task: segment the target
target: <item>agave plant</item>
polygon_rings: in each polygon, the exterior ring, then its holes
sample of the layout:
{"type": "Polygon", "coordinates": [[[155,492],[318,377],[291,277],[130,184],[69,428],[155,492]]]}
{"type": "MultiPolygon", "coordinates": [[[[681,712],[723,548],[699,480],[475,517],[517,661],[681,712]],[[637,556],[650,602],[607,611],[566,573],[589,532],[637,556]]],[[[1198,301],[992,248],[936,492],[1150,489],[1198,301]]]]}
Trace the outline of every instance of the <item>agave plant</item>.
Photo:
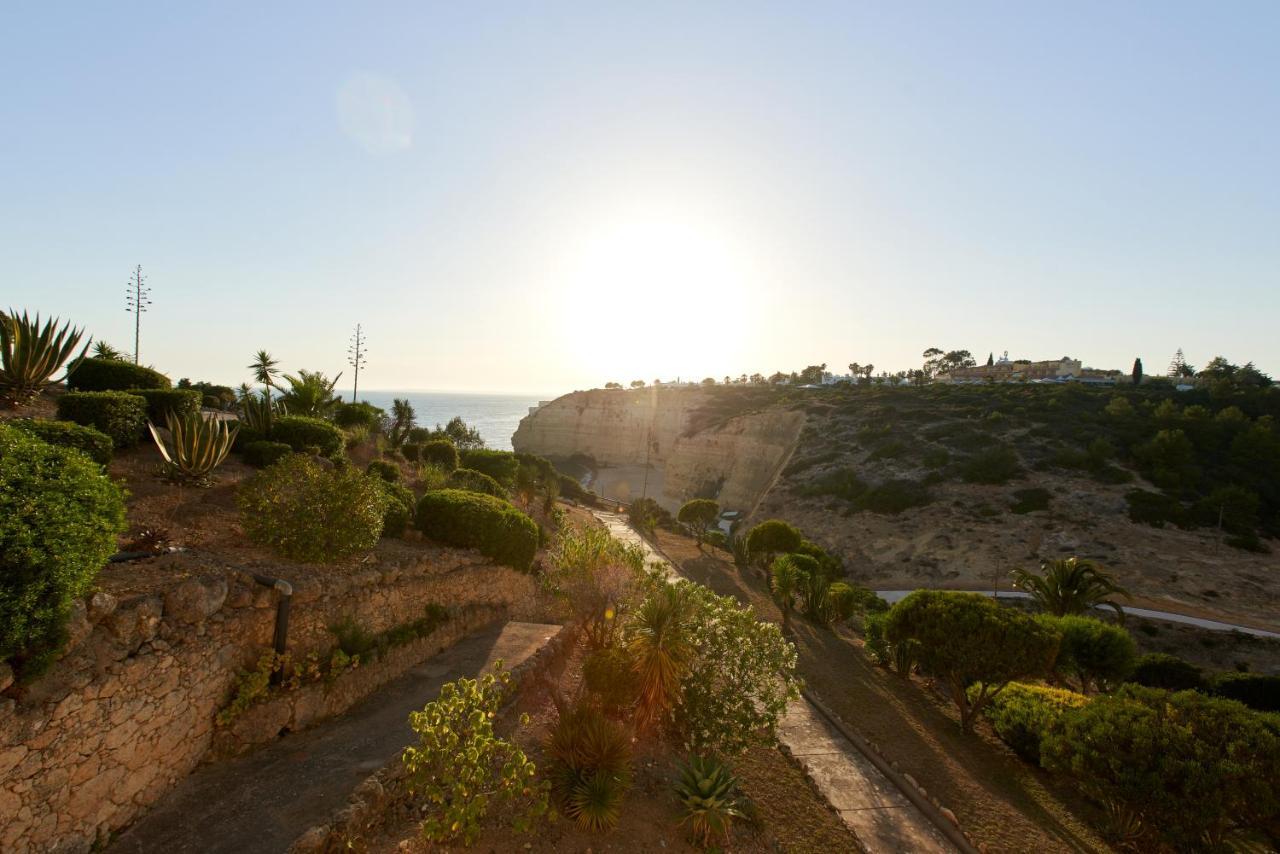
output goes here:
{"type": "Polygon", "coordinates": [[[291,387],[281,394],[280,403],[285,410],[291,414],[313,417],[329,417],[340,402],[340,398],[334,396],[333,391],[342,374],[338,374],[333,380],[329,380],[323,373],[300,370],[297,376],[285,374],[284,378],[291,387]]]}
{"type": "Polygon", "coordinates": [[[228,456],[240,427],[219,419],[205,419],[200,412],[188,412],[181,415],[169,411],[166,418],[169,437],[165,437],[153,423],[147,422],[151,434],[165,461],[170,475],[180,480],[200,482],[204,480],[228,456]]]}
{"type": "Polygon", "coordinates": [[[675,785],[675,793],[686,811],[681,823],[689,822],[695,841],[703,847],[709,847],[718,842],[727,842],[733,818],[742,816],[738,801],[738,780],[725,765],[712,758],[693,756],[681,769],[681,774],[675,785]]]}
{"type": "Polygon", "coordinates": [[[1108,606],[1115,610],[1119,619],[1124,620],[1124,610],[1112,597],[1117,596],[1129,597],[1128,592],[1114,582],[1113,578],[1092,561],[1070,558],[1042,562],[1040,575],[1018,568],[1012,573],[1015,585],[1023,590],[1048,613],[1058,616],[1081,614],[1096,606],[1108,606]]]}
{"type": "Polygon", "coordinates": [[[585,830],[596,831],[609,829],[617,823],[623,799],[630,785],[631,746],[626,733],[594,707],[582,706],[562,715],[550,736],[546,748],[551,760],[552,789],[565,815],[585,830]]]}
{"type": "Polygon", "coordinates": [[[57,318],[49,319],[42,326],[38,313],[33,321],[25,311],[19,316],[11,311],[7,314],[0,313],[0,395],[16,404],[25,404],[51,384],[53,375],[70,360],[72,364],[85,356],[90,343],[86,341],[78,356],[72,357],[83,335],[83,330],[72,328],[69,321],[59,327],[57,318]]]}
{"type": "Polygon", "coordinates": [[[269,434],[272,424],[272,420],[278,409],[276,402],[269,397],[256,395],[250,392],[241,394],[239,401],[239,418],[241,423],[250,430],[262,436],[269,434]]]}

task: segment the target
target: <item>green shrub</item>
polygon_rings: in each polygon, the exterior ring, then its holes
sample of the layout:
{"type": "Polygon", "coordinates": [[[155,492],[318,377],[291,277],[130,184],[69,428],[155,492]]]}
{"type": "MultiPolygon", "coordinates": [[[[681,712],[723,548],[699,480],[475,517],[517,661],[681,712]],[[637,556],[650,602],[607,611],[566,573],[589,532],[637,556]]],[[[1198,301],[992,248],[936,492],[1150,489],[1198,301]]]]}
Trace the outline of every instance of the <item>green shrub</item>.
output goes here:
{"type": "Polygon", "coordinates": [[[415,464],[421,460],[421,444],[410,442],[405,442],[400,447],[400,451],[405,460],[415,464]]]}
{"type": "Polygon", "coordinates": [[[387,481],[373,474],[372,479],[378,483],[384,497],[386,507],[383,518],[382,537],[400,537],[408,527],[413,518],[415,507],[415,497],[412,491],[401,483],[387,481]]]}
{"type": "Polygon", "coordinates": [[[845,582],[834,582],[829,585],[827,589],[824,602],[827,615],[831,621],[839,623],[844,622],[851,618],[858,609],[859,598],[854,588],[845,582]]]}
{"type": "Polygon", "coordinates": [[[479,549],[481,553],[501,563],[521,571],[528,571],[538,546],[538,529],[533,520],[500,498],[466,490],[446,489],[425,493],[418,502],[416,514],[417,526],[427,537],[454,546],[479,549]]]}
{"type": "Polygon", "coordinates": [[[266,468],[294,452],[286,443],[263,440],[249,441],[243,448],[243,458],[246,463],[257,468],[266,468]]]}
{"type": "Polygon", "coordinates": [[[1081,686],[1086,693],[1095,685],[1104,689],[1117,685],[1129,675],[1135,665],[1136,646],[1131,635],[1122,627],[1089,617],[1073,616],[1054,617],[1045,615],[1039,618],[1063,635],[1054,669],[1060,674],[1073,676],[1080,680],[1081,686]]]}
{"type": "Polygon", "coordinates": [[[49,444],[64,447],[74,448],[83,452],[103,466],[110,462],[113,452],[113,444],[111,438],[104,433],[92,427],[84,426],[68,421],[58,421],[27,419],[13,419],[8,424],[30,434],[49,444]]]}
{"type": "Polygon", "coordinates": [[[128,393],[142,397],[146,400],[148,418],[158,426],[164,426],[169,411],[181,415],[198,413],[201,406],[202,396],[199,391],[186,389],[147,389],[127,389],[128,393]]]}
{"type": "Polygon", "coordinates": [[[398,483],[401,479],[401,470],[397,464],[383,460],[372,460],[367,467],[366,473],[379,478],[388,483],[398,483]]]}
{"type": "Polygon", "coordinates": [[[758,561],[763,559],[766,566],[776,554],[796,552],[801,546],[803,538],[799,530],[785,521],[774,519],[770,519],[758,524],[751,529],[746,538],[747,548],[752,558],[758,561]]]}
{"type": "Polygon", "coordinates": [[[310,448],[319,448],[321,455],[331,459],[336,459],[342,456],[345,446],[342,432],[331,423],[322,419],[295,415],[283,415],[273,419],[270,436],[273,441],[282,442],[289,445],[294,451],[303,452],[310,448]]]}
{"type": "Polygon", "coordinates": [[[514,484],[519,464],[515,454],[511,452],[478,448],[464,451],[461,455],[460,464],[464,467],[486,474],[508,489],[514,484]]]}
{"type": "Polygon", "coordinates": [[[1211,690],[1216,695],[1243,703],[1253,709],[1264,712],[1280,712],[1280,676],[1230,672],[1218,675],[1212,682],[1211,690]]]}
{"type": "Polygon", "coordinates": [[[867,651],[875,662],[883,667],[887,668],[891,666],[893,658],[885,632],[887,618],[885,612],[868,614],[864,620],[864,640],[867,651]]]}
{"type": "Polygon", "coordinates": [[[109,436],[116,448],[130,447],[137,444],[142,435],[147,419],[147,404],[143,398],[120,391],[69,392],[58,398],[57,407],[59,419],[94,428],[109,436]]]}
{"type": "Polygon", "coordinates": [[[1177,691],[1191,689],[1201,689],[1205,687],[1205,681],[1199,668],[1189,662],[1172,655],[1161,653],[1150,653],[1137,658],[1128,681],[1148,687],[1177,691]]]}
{"type": "Polygon", "coordinates": [[[582,670],[584,685],[592,693],[606,713],[616,714],[628,709],[634,704],[637,694],[637,683],[631,659],[623,649],[611,646],[592,651],[585,659],[582,670]]]}
{"type": "Polygon", "coordinates": [[[595,494],[587,490],[574,478],[562,474],[558,476],[560,494],[564,497],[590,507],[598,506],[599,499],[595,494]]]}
{"type": "Polygon", "coordinates": [[[628,733],[591,706],[581,706],[562,715],[550,735],[546,744],[552,788],[563,814],[584,830],[599,831],[612,828],[620,817],[621,803],[631,783],[631,745],[628,733]]]}
{"type": "Polygon", "coordinates": [[[381,534],[386,501],[377,481],[350,467],[327,469],[306,455],[292,454],[246,481],[240,488],[238,499],[242,527],[252,541],[268,546],[287,558],[311,562],[334,561],[352,553],[373,548],[381,534]]]}
{"type": "Polygon", "coordinates": [[[902,479],[886,481],[865,491],[854,503],[857,508],[883,514],[895,515],[915,507],[927,505],[933,499],[924,483],[902,479]]]}
{"type": "Polygon", "coordinates": [[[99,358],[88,358],[79,362],[68,375],[67,382],[68,388],[80,391],[122,391],[136,389],[168,389],[173,385],[168,377],[155,370],[128,362],[99,358]]]}
{"type": "Polygon", "coordinates": [[[1013,494],[1014,502],[1011,507],[1012,512],[1019,514],[1048,510],[1051,496],[1047,489],[1036,487],[1016,490],[1013,494]]]}
{"type": "Polygon", "coordinates": [[[1085,695],[1066,690],[1027,683],[1011,682],[988,703],[985,714],[997,736],[1026,761],[1039,766],[1041,761],[1041,743],[1045,735],[1058,727],[1064,714],[1069,710],[1081,707],[1089,701],[1085,695]]]}
{"type": "Polygon", "coordinates": [[[1161,528],[1168,522],[1182,527],[1186,526],[1186,512],[1179,501],[1164,494],[1139,489],[1128,492],[1125,497],[1128,505],[1128,514],[1131,521],[1161,528]]]}
{"type": "Polygon", "coordinates": [[[466,468],[459,468],[451,471],[446,480],[447,488],[471,491],[505,499],[507,495],[506,490],[493,478],[481,472],[466,468]]]}
{"type": "Polygon", "coordinates": [[[1088,794],[1112,811],[1134,815],[1146,831],[1162,836],[1176,850],[1222,850],[1238,832],[1273,830],[1280,815],[1280,727],[1240,704],[1190,691],[1175,693],[1128,684],[1113,695],[1104,695],[1063,716],[1060,728],[1045,735],[1040,748],[1044,767],[1070,776],[1088,794]]]}
{"type": "Polygon", "coordinates": [[[1021,475],[1022,469],[1016,451],[1006,446],[995,446],[974,455],[959,465],[959,476],[968,483],[1002,484],[1021,475]]]}
{"type": "Polygon", "coordinates": [[[22,430],[0,423],[0,661],[10,660],[19,678],[26,681],[50,666],[66,639],[66,623],[74,599],[88,592],[107,558],[116,551],[116,538],[126,527],[122,491],[102,472],[102,467],[77,450],[48,444],[22,430]]]}
{"type": "Polygon", "coordinates": [[[366,402],[356,402],[354,403],[343,403],[339,405],[334,413],[333,420],[336,425],[344,429],[363,427],[371,431],[376,429],[383,414],[383,410],[366,402]]]}
{"type": "Polygon", "coordinates": [[[423,443],[420,448],[420,458],[423,463],[434,465],[447,472],[451,472],[459,466],[459,457],[457,449],[449,440],[437,439],[423,443]]]}

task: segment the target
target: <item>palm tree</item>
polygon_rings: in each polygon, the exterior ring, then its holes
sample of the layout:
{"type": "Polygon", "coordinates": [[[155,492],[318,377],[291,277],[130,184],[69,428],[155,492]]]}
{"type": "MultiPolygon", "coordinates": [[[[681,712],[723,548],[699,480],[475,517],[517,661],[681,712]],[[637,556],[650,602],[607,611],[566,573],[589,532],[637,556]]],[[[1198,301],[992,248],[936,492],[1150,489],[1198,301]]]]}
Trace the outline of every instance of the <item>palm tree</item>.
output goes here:
{"type": "Polygon", "coordinates": [[[674,704],[680,683],[688,671],[693,654],[689,633],[688,608],[683,592],[674,586],[664,585],[647,598],[637,611],[631,625],[627,644],[634,661],[633,667],[639,682],[636,722],[640,730],[644,730],[659,724],[674,704]]]}
{"type": "Polygon", "coordinates": [[[279,375],[278,361],[272,357],[264,348],[258,351],[248,369],[254,372],[255,379],[265,387],[264,396],[269,398],[273,384],[273,378],[279,375]]]}
{"type": "Polygon", "coordinates": [[[1113,578],[1092,561],[1073,557],[1041,562],[1041,574],[1035,574],[1023,569],[1017,569],[1012,573],[1015,586],[1022,589],[1047,612],[1056,616],[1081,614],[1096,606],[1108,606],[1115,610],[1119,619],[1124,620],[1124,610],[1110,597],[1117,596],[1129,597],[1129,593],[1114,582],[1113,578]]]}
{"type": "Polygon", "coordinates": [[[298,376],[284,375],[285,380],[290,384],[290,388],[281,395],[280,402],[288,413],[313,417],[329,417],[341,399],[332,394],[342,373],[330,381],[322,372],[312,372],[304,369],[299,371],[298,376]]]}
{"type": "Polygon", "coordinates": [[[784,555],[773,562],[771,569],[771,588],[773,596],[782,613],[783,634],[790,634],[790,615],[794,608],[795,598],[798,592],[807,581],[806,575],[793,560],[784,555]]]}
{"type": "Polygon", "coordinates": [[[405,440],[409,431],[416,425],[416,413],[411,403],[406,399],[393,399],[392,410],[392,425],[388,437],[392,447],[398,448],[405,440]]]}

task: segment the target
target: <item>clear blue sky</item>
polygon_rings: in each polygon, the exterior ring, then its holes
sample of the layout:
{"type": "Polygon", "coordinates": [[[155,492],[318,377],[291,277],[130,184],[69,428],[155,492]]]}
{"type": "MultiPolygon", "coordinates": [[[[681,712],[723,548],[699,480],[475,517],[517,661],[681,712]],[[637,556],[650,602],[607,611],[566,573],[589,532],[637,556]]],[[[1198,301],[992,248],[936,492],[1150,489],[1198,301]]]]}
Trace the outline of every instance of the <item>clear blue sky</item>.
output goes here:
{"type": "Polygon", "coordinates": [[[1070,354],[1094,366],[1128,369],[1135,354],[1159,371],[1179,345],[1196,366],[1218,353],[1280,374],[1280,4],[1260,3],[423,3],[22,3],[0,12],[0,246],[7,277],[0,303],[68,316],[123,350],[133,347],[124,283],[137,262],[150,277],[155,306],[144,318],[142,358],[173,375],[239,383],[252,351],[266,346],[290,369],[345,370],[347,336],[359,320],[371,334],[367,387],[552,392],[642,377],[739,373],[858,361],[894,370],[914,366],[928,345],[1041,359],[1070,354]]]}

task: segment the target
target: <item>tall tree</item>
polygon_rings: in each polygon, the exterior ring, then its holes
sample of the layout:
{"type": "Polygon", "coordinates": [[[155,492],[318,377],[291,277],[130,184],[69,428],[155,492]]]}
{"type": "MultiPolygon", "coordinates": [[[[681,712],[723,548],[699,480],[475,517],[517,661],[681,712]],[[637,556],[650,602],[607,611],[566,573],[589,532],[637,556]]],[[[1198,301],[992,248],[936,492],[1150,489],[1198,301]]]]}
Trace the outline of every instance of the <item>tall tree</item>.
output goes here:
{"type": "Polygon", "coordinates": [[[1171,361],[1167,373],[1168,377],[1176,379],[1184,376],[1184,371],[1186,363],[1182,348],[1178,348],[1171,361]]]}
{"type": "Polygon", "coordinates": [[[264,385],[264,390],[263,394],[265,399],[270,399],[273,382],[273,378],[279,375],[278,361],[272,357],[266,350],[262,349],[257,352],[248,368],[253,372],[256,380],[264,385]]]}
{"type": "Polygon", "coordinates": [[[869,363],[861,367],[866,378],[869,383],[873,370],[874,372],[874,364],[869,363]]]}
{"type": "Polygon", "coordinates": [[[862,364],[855,362],[851,362],[848,366],[850,375],[856,379],[862,373],[862,364]]]}
{"type": "Polygon", "coordinates": [[[989,358],[988,356],[987,366],[990,367],[994,365],[994,356],[993,352],[989,352],[989,358]]]}
{"type": "Polygon", "coordinates": [[[349,364],[354,368],[353,392],[352,403],[358,402],[358,381],[361,368],[365,366],[366,346],[366,340],[360,323],[358,322],[349,347],[349,364]]]}
{"type": "Polygon", "coordinates": [[[145,312],[151,304],[150,295],[150,288],[146,284],[146,280],[142,273],[141,265],[137,265],[128,285],[126,311],[135,314],[135,337],[134,360],[135,364],[139,363],[140,351],[140,324],[141,314],[145,312]]]}
{"type": "Polygon", "coordinates": [[[1132,377],[1133,385],[1137,386],[1141,383],[1143,376],[1143,365],[1140,357],[1135,359],[1132,370],[1132,377]]]}

